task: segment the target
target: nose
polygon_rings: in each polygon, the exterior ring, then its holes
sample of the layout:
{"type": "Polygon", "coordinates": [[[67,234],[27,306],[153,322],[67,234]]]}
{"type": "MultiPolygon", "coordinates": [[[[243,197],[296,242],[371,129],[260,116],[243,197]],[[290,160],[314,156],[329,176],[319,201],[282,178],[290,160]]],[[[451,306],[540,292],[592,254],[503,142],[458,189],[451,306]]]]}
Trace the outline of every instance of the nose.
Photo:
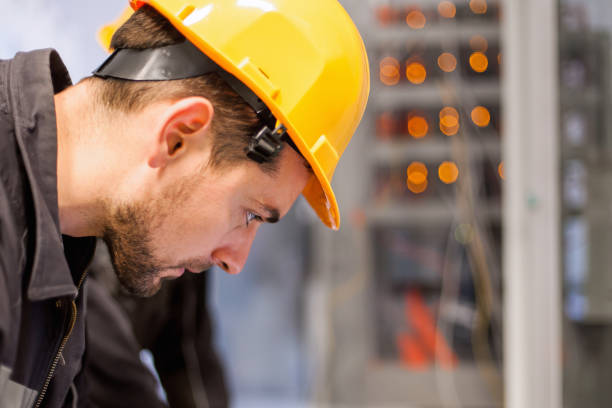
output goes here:
{"type": "Polygon", "coordinates": [[[241,228],[227,237],[222,244],[217,247],[212,253],[212,261],[226,272],[230,274],[239,274],[243,268],[248,256],[253,241],[256,233],[256,228],[251,228],[243,229],[241,228]]]}

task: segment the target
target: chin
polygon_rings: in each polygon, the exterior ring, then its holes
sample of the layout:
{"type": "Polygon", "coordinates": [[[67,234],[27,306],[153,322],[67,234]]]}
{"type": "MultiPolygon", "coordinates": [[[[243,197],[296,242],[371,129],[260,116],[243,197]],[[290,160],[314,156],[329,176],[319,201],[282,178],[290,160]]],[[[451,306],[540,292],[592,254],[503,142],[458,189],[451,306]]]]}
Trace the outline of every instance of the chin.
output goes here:
{"type": "Polygon", "coordinates": [[[154,295],[161,289],[162,283],[162,278],[156,277],[152,279],[140,280],[137,281],[133,280],[122,280],[120,276],[120,281],[121,285],[125,291],[132,295],[140,297],[150,297],[154,295]]]}

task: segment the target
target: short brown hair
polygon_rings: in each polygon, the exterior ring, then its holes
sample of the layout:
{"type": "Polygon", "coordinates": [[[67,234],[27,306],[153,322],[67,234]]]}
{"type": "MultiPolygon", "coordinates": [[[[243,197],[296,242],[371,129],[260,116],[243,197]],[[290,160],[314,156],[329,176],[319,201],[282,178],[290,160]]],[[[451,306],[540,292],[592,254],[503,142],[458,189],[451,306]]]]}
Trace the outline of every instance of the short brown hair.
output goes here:
{"type": "MultiPolygon", "coordinates": [[[[261,126],[252,108],[216,73],[210,73],[198,77],[185,79],[164,81],[133,81],[109,78],[105,79],[92,78],[98,82],[99,99],[103,106],[111,110],[116,110],[128,113],[136,112],[157,101],[179,99],[194,96],[202,96],[210,100],[215,110],[215,114],[211,123],[211,129],[213,140],[210,160],[208,164],[215,168],[225,167],[248,159],[246,155],[246,149],[251,138],[259,131],[261,126]]],[[[145,5],[133,14],[115,33],[111,42],[111,48],[116,49],[124,48],[145,49],[166,46],[185,41],[185,37],[171,25],[169,21],[150,6],[145,5]]],[[[271,160],[261,165],[262,170],[273,174],[277,168],[277,161],[271,160]]]]}

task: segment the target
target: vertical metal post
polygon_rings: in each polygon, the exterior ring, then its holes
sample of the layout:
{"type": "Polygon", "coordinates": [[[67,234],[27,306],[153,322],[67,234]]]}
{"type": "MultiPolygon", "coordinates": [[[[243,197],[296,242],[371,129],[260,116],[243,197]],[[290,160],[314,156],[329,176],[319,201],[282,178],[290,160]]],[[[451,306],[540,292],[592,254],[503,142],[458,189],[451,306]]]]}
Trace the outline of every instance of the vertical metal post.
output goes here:
{"type": "Polygon", "coordinates": [[[506,178],[504,196],[504,238],[503,258],[505,286],[504,301],[505,406],[509,408],[562,408],[560,241],[559,132],[558,31],[558,0],[507,0],[504,4],[502,35],[503,47],[503,83],[504,135],[503,150],[506,178]]]}

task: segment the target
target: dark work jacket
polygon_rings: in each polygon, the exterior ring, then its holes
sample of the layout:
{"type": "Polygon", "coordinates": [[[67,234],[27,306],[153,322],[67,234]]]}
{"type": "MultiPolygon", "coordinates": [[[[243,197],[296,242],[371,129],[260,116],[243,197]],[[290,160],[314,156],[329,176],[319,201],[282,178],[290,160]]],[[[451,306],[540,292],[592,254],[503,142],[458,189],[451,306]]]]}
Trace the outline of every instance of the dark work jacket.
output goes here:
{"type": "Polygon", "coordinates": [[[0,408],[40,406],[49,407],[62,407],[85,406],[85,401],[77,399],[82,388],[81,370],[85,345],[84,310],[84,272],[93,255],[96,240],[92,238],[72,238],[61,235],[59,223],[57,193],[57,130],[53,95],[71,85],[68,73],[57,53],[51,49],[20,53],[10,60],[0,60],[0,408]]]}
{"type": "Polygon", "coordinates": [[[126,408],[137,407],[160,408],[167,407],[157,396],[157,381],[140,360],[140,353],[143,348],[149,349],[154,357],[155,367],[165,391],[169,406],[182,408],[199,407],[222,408],[229,407],[229,397],[222,367],[212,340],[213,322],[208,309],[207,294],[208,271],[198,274],[186,274],[179,279],[165,282],[158,293],[148,298],[139,298],[128,295],[121,291],[104,244],[99,244],[99,249],[89,271],[87,330],[87,353],[84,372],[88,381],[89,399],[93,406],[101,407],[126,408]]]}

